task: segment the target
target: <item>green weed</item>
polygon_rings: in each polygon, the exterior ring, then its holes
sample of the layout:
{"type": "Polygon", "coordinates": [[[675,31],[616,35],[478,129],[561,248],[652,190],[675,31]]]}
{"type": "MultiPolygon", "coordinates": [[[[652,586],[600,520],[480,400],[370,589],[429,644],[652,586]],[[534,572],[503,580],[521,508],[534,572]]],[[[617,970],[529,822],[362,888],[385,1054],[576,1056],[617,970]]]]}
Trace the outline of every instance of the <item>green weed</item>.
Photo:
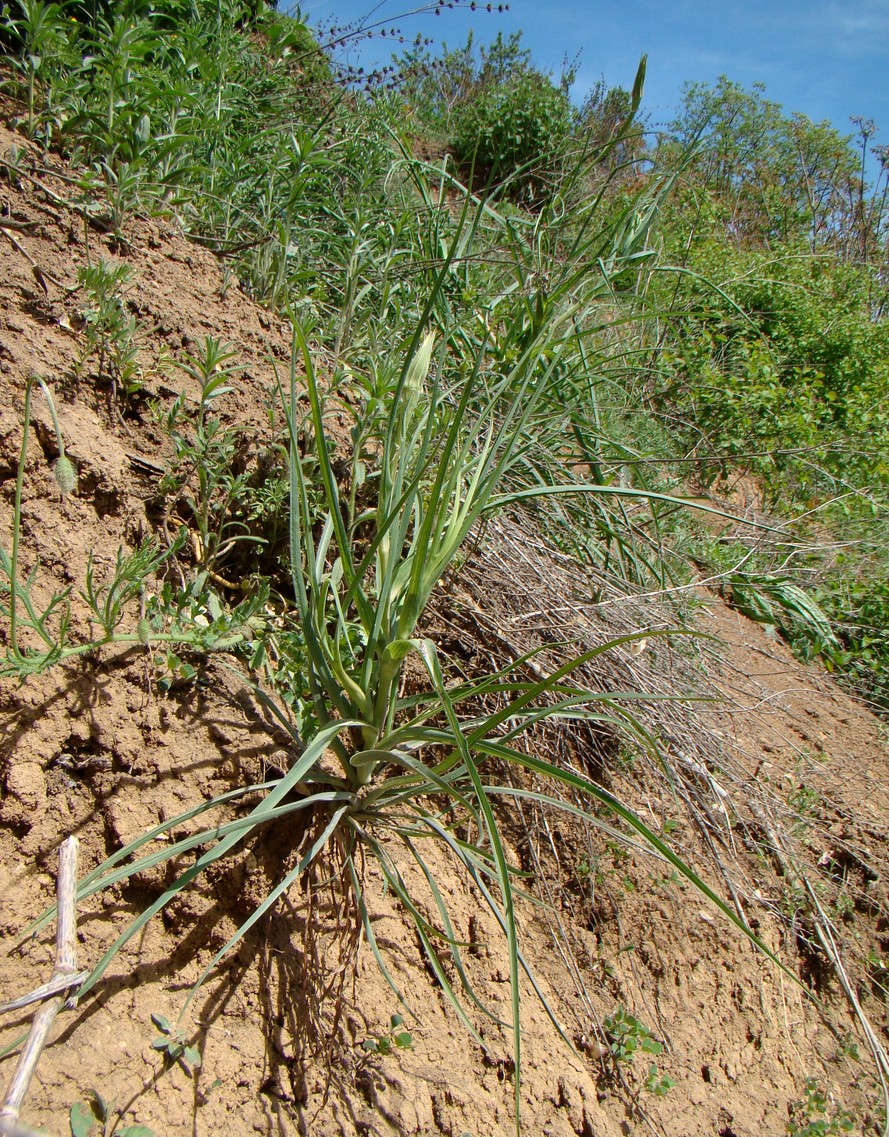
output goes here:
{"type": "Polygon", "coordinates": [[[51,84],[60,64],[72,61],[66,50],[68,46],[68,33],[63,4],[47,3],[42,0],[15,0],[16,15],[5,5],[0,16],[0,24],[18,44],[19,52],[11,58],[12,66],[23,76],[26,88],[27,115],[26,128],[29,138],[37,135],[42,116],[38,108],[38,95],[43,84],[51,84]]]}
{"type": "Polygon", "coordinates": [[[871,949],[867,955],[868,975],[873,993],[884,1002],[889,1001],[889,960],[885,953],[879,953],[871,949]]]}
{"type": "Polygon", "coordinates": [[[676,1080],[669,1075],[660,1073],[656,1064],[652,1063],[646,1074],[644,1085],[646,1091],[659,1098],[665,1097],[677,1084],[676,1080]]]}
{"type": "Polygon", "coordinates": [[[839,1107],[831,1108],[831,1098],[820,1086],[816,1078],[806,1079],[804,1097],[794,1104],[791,1108],[792,1117],[787,1124],[786,1131],[789,1137],[832,1137],[837,1134],[852,1132],[855,1128],[855,1116],[839,1107]]]}
{"type": "Polygon", "coordinates": [[[84,325],[85,346],[81,356],[80,369],[94,357],[99,378],[109,383],[113,404],[120,398],[125,404],[140,394],[145,384],[139,353],[141,336],[136,317],[126,309],[125,295],[133,272],[126,264],[114,265],[102,259],[95,263],[89,263],[78,268],[78,283],[84,297],[80,312],[84,325]]]}
{"type": "Polygon", "coordinates": [[[94,1089],[89,1091],[86,1101],[77,1102],[71,1108],[69,1117],[71,1137],[155,1137],[155,1131],[147,1126],[136,1124],[123,1124],[123,1117],[116,1109],[113,1103],[102,1096],[99,1091],[94,1089]]]}
{"type": "Polygon", "coordinates": [[[412,1045],[412,1036],[409,1032],[398,1029],[404,1024],[403,1016],[394,1013],[390,1020],[390,1028],[388,1033],[371,1037],[364,1040],[363,1047],[371,1053],[382,1056],[386,1056],[392,1052],[393,1047],[400,1049],[409,1049],[412,1045]]]}
{"type": "Polygon", "coordinates": [[[649,1029],[623,1007],[618,1007],[611,1016],[607,1016],[603,1021],[603,1027],[608,1038],[612,1056],[616,1062],[630,1062],[637,1052],[652,1055],[663,1054],[663,1044],[653,1037],[649,1029]]]}
{"type": "Polygon", "coordinates": [[[197,400],[180,393],[169,407],[152,406],[155,419],[173,443],[174,455],[158,485],[158,501],[167,524],[178,522],[182,539],[187,541],[196,572],[218,590],[264,597],[269,593],[261,572],[275,573],[286,544],[288,496],[285,449],[278,441],[258,446],[255,433],[242,427],[225,427],[216,413],[218,400],[234,391],[230,384],[241,370],[228,346],[210,336],[204,338],[195,354],[186,356],[178,365],[200,386],[197,400]]]}
{"type": "Polygon", "coordinates": [[[741,612],[775,632],[780,631],[798,655],[804,658],[819,656],[835,657],[840,645],[828,618],[813,598],[787,577],[740,572],[734,572],[728,578],[732,602],[741,612]]]}
{"type": "Polygon", "coordinates": [[[55,429],[59,455],[52,472],[56,484],[64,493],[76,491],[76,471],[67,456],[50,387],[36,375],[26,383],[22,445],[17,469],[10,552],[0,544],[0,615],[9,625],[4,655],[0,660],[0,676],[24,678],[112,643],[181,645],[200,652],[226,650],[251,642],[262,622],[258,614],[268,599],[268,587],[258,586],[249,597],[229,609],[208,588],[206,573],[178,592],[166,583],[149,596],[149,584],[183,546],[187,535],[182,531],[166,549],[151,536],[130,552],[119,548],[111,574],[99,581],[90,557],[82,597],[94,634],[84,642],[72,642],[70,589],[55,593],[41,605],[35,595],[39,565],[23,578],[20,568],[23,487],[31,425],[31,401],[34,388],[38,386],[48,402],[55,429]]]}
{"type": "Polygon", "coordinates": [[[163,1054],[166,1065],[181,1064],[189,1075],[202,1064],[202,1057],[199,1048],[186,1042],[186,1036],[182,1030],[175,1028],[163,1014],[151,1014],[151,1020],[160,1032],[159,1036],[151,1042],[152,1049],[163,1054]]]}

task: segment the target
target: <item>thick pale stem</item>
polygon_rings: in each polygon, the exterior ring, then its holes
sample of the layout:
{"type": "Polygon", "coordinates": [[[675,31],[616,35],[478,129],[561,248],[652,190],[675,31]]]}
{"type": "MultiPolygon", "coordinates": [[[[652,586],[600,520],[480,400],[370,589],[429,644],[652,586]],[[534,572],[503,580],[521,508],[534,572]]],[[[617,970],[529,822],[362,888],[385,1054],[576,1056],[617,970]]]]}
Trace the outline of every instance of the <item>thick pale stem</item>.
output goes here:
{"type": "MultiPolygon", "coordinates": [[[[76,910],[75,905],[79,841],[74,837],[69,837],[60,848],[57,890],[58,909],[55,965],[52,980],[67,978],[74,984],[77,980],[76,947],[76,910]]],[[[11,1134],[26,1132],[17,1123],[22,1106],[54,1020],[66,1000],[59,996],[48,1000],[34,1016],[28,1038],[19,1059],[14,1076],[4,1103],[0,1110],[0,1133],[11,1134]]]]}

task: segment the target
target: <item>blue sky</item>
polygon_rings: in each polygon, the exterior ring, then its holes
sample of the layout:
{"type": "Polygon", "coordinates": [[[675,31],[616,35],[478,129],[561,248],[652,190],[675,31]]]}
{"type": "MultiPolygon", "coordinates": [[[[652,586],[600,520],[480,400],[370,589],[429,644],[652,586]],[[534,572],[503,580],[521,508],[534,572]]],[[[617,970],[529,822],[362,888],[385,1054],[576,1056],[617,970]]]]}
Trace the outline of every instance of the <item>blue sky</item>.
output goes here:
{"type": "MultiPolygon", "coordinates": [[[[722,73],[746,87],[762,81],[768,98],[782,105],[787,113],[801,111],[817,122],[828,118],[842,133],[851,133],[850,115],[862,115],[878,123],[876,141],[889,144],[889,0],[561,0],[510,0],[510,11],[502,15],[455,11],[398,19],[412,6],[385,0],[374,17],[397,23],[409,39],[421,32],[453,46],[462,44],[470,27],[483,42],[520,29],[538,67],[559,74],[564,56],[581,55],[573,98],[582,103],[585,92],[603,75],[608,84],[630,87],[641,53],[650,55],[644,103],[654,125],[669,122],[685,81],[713,83],[722,73]]],[[[343,23],[366,15],[374,5],[356,0],[303,0],[302,12],[311,24],[332,17],[343,23]]],[[[363,65],[388,62],[392,48],[389,40],[376,40],[361,49],[363,65]]]]}

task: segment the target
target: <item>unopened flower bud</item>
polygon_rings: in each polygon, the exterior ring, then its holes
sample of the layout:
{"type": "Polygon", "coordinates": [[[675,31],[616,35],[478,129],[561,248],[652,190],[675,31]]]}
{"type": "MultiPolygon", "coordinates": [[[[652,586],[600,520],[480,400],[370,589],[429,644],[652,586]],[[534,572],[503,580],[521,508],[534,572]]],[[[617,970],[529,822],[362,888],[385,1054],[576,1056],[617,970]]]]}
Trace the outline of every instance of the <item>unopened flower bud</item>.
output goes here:
{"type": "Polygon", "coordinates": [[[75,467],[65,454],[61,454],[54,467],[53,473],[54,479],[62,494],[65,495],[72,493],[76,488],[77,484],[77,475],[75,467]]]}

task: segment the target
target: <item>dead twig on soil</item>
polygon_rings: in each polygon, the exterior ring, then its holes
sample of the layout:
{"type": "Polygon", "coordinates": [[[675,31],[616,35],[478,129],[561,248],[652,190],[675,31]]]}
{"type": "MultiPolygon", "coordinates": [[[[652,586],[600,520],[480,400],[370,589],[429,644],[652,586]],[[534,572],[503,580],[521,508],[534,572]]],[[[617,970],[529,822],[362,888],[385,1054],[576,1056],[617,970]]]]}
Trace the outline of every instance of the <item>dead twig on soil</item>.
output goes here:
{"type": "Polygon", "coordinates": [[[809,879],[779,836],[760,805],[751,801],[751,811],[760,825],[781,872],[786,879],[799,883],[804,890],[811,906],[812,925],[822,950],[831,964],[858,1022],[873,1057],[886,1119],[881,1130],[883,1137],[889,1137],[889,1058],[861,1005],[843,962],[841,949],[837,943],[833,925],[809,879]]]}
{"type": "MultiPolygon", "coordinates": [[[[66,1000],[60,995],[56,995],[39,1008],[34,1017],[28,1037],[20,1056],[11,1084],[0,1112],[0,1133],[8,1137],[33,1137],[32,1132],[18,1124],[18,1117],[54,1020],[66,1000]]],[[[78,840],[69,836],[60,849],[57,888],[58,910],[55,965],[50,985],[60,983],[64,978],[63,990],[75,985],[78,979],[76,960],[76,908],[75,903],[77,876],[78,840]]]]}
{"type": "Polygon", "coordinates": [[[41,267],[28,252],[14,235],[10,226],[4,221],[0,221],[0,233],[7,238],[11,245],[29,262],[34,278],[43,291],[48,295],[48,288],[46,283],[47,279],[61,289],[65,288],[60,281],[41,267]]]}
{"type": "Polygon", "coordinates": [[[0,1015],[16,1010],[21,1009],[35,1002],[39,1002],[67,991],[82,984],[88,976],[89,971],[79,971],[69,975],[59,975],[26,995],[0,1005],[0,1015]]]}
{"type": "Polygon", "coordinates": [[[841,953],[836,941],[833,924],[827,915],[813,887],[807,878],[803,878],[803,884],[810,901],[819,916],[814,922],[815,930],[823,951],[831,961],[842,988],[858,1021],[874,1060],[883,1103],[884,1120],[881,1137],[889,1137],[889,1058],[869,1019],[863,1010],[842,960],[841,953]]]}

